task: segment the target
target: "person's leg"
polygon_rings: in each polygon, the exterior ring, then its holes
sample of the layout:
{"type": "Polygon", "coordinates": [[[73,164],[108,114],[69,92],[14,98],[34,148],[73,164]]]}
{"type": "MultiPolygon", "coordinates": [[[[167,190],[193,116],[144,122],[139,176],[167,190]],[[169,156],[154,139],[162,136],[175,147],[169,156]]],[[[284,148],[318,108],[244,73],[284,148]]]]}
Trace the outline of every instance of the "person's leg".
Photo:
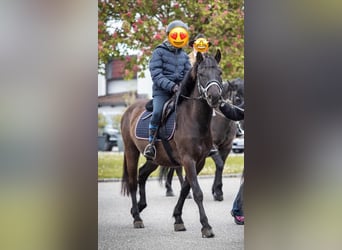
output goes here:
{"type": "Polygon", "coordinates": [[[237,195],[233,203],[233,207],[231,211],[231,214],[234,218],[235,223],[239,225],[243,225],[244,223],[243,203],[243,196],[244,182],[241,183],[243,184],[241,184],[237,195]]]}
{"type": "Polygon", "coordinates": [[[154,96],[153,101],[153,110],[151,120],[149,126],[149,143],[146,147],[144,151],[144,155],[146,158],[154,160],[156,155],[156,150],[154,144],[154,142],[156,138],[157,130],[158,130],[162,114],[163,107],[165,103],[169,98],[168,96],[154,96]]]}
{"type": "Polygon", "coordinates": [[[232,210],[234,214],[234,215],[243,216],[242,204],[243,202],[242,203],[243,199],[242,197],[243,187],[243,182],[240,186],[239,190],[235,199],[233,203],[233,207],[232,210]]]}

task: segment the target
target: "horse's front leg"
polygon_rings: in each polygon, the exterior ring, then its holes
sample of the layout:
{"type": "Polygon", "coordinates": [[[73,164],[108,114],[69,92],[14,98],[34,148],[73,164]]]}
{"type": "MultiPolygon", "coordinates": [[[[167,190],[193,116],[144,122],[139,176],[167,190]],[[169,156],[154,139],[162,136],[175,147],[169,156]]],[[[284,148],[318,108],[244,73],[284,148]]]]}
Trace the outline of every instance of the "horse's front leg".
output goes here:
{"type": "Polygon", "coordinates": [[[222,201],[223,200],[222,181],[222,175],[224,166],[224,162],[220,154],[216,154],[212,156],[212,158],[214,161],[216,166],[215,175],[214,181],[212,187],[212,193],[214,200],[218,201],[222,201]]]}
{"type": "Polygon", "coordinates": [[[175,231],[185,231],[186,229],[184,225],[184,223],[182,219],[182,211],[185,200],[190,190],[190,185],[186,178],[182,183],[180,195],[177,203],[174,209],[173,215],[175,219],[174,227],[175,231]]]}
{"type": "Polygon", "coordinates": [[[139,182],[138,180],[139,186],[139,190],[140,198],[138,204],[138,208],[140,213],[147,205],[146,198],[145,185],[146,187],[146,181],[149,176],[158,166],[159,165],[154,164],[150,161],[147,161],[139,170],[139,182]]]}
{"type": "MultiPolygon", "coordinates": [[[[176,173],[178,177],[179,181],[181,185],[182,186],[184,182],[183,174],[182,171],[182,167],[177,168],[175,169],[176,171],[176,173]]],[[[191,199],[192,197],[190,191],[187,196],[187,199],[191,199]]]]}
{"type": "Polygon", "coordinates": [[[197,176],[202,169],[203,169],[205,161],[205,159],[197,164],[196,170],[193,168],[190,169],[189,174],[187,174],[187,177],[190,183],[191,187],[193,191],[194,200],[198,206],[200,215],[200,221],[202,225],[202,229],[201,230],[203,239],[204,238],[209,238],[214,237],[214,234],[212,228],[209,224],[208,219],[205,212],[203,204],[203,193],[198,182],[198,180],[197,176]]]}
{"type": "Polygon", "coordinates": [[[176,219],[177,224],[177,219],[176,215],[178,215],[181,223],[182,222],[181,218],[182,210],[184,204],[184,200],[189,192],[191,186],[193,195],[195,201],[198,206],[200,215],[200,221],[202,225],[201,233],[202,231],[202,237],[207,238],[214,237],[214,232],[213,234],[212,228],[209,224],[208,219],[205,212],[203,204],[203,193],[199,185],[197,177],[197,173],[203,168],[205,159],[201,161],[198,165],[196,170],[196,164],[194,160],[190,159],[184,159],[184,166],[186,174],[186,179],[182,187],[181,194],[178,202],[176,206],[174,211],[174,215],[176,219]]]}

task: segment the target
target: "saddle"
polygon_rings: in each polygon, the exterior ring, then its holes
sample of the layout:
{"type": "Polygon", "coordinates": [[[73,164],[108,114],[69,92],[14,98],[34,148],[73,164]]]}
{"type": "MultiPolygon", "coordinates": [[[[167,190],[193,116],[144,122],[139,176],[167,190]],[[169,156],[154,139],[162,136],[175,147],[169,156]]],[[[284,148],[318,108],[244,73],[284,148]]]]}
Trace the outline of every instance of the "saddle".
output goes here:
{"type": "MultiPolygon", "coordinates": [[[[168,101],[167,100],[163,107],[161,122],[162,126],[166,121],[166,120],[170,115],[174,110],[175,112],[175,106],[176,100],[173,95],[168,101]]],[[[145,106],[145,109],[150,112],[153,112],[153,101],[152,99],[148,101],[145,106]]]]}
{"type": "MultiPolygon", "coordinates": [[[[176,105],[176,96],[174,95],[171,99],[166,102],[163,107],[161,122],[161,125],[158,130],[156,141],[161,141],[171,161],[175,165],[180,165],[174,158],[172,153],[172,149],[169,143],[173,136],[176,127],[175,118],[176,114],[175,109],[176,105]]],[[[148,130],[149,124],[152,116],[153,106],[153,102],[151,99],[145,106],[145,110],[140,116],[136,125],[135,131],[135,135],[137,139],[148,140],[149,135],[148,130]]]]}
{"type": "MultiPolygon", "coordinates": [[[[158,132],[156,140],[162,140],[160,139],[170,140],[173,136],[175,128],[175,104],[176,98],[172,97],[164,104],[163,108],[161,121],[161,125],[158,132]]],[[[153,100],[151,99],[146,103],[145,108],[146,109],[139,117],[138,123],[137,123],[135,131],[135,136],[139,139],[148,140],[149,135],[148,132],[149,131],[148,127],[152,116],[153,106],[153,100]]]]}

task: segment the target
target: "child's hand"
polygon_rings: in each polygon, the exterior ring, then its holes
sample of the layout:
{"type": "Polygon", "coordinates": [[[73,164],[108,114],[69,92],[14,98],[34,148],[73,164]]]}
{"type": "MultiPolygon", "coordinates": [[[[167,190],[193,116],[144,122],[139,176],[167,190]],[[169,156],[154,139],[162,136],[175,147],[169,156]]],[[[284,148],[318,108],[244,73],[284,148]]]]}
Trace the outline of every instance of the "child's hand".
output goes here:
{"type": "Polygon", "coordinates": [[[173,94],[174,93],[178,92],[179,88],[180,87],[176,84],[175,84],[172,89],[173,94]]]}

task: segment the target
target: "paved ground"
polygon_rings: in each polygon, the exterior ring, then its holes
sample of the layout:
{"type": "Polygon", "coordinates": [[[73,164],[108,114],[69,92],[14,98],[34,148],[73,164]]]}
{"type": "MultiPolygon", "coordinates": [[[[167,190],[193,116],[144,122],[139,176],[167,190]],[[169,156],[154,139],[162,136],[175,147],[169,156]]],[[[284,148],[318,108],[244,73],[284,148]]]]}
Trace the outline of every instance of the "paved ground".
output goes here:
{"type": "MultiPolygon", "coordinates": [[[[215,234],[214,238],[207,239],[201,237],[201,225],[199,221],[199,215],[198,208],[193,199],[187,199],[184,206],[183,213],[183,218],[187,231],[183,232],[174,232],[173,227],[174,221],[172,215],[173,209],[177,201],[177,197],[165,197],[165,190],[156,179],[148,181],[146,186],[147,198],[147,206],[141,215],[144,222],[145,228],[141,229],[133,229],[133,219],[130,214],[131,202],[130,197],[120,195],[121,186],[121,182],[98,182],[98,249],[102,250],[117,249],[146,249],[151,250],[158,249],[209,249],[237,249],[241,250],[244,249],[244,226],[236,225],[229,213],[234,199],[239,187],[240,178],[236,177],[223,178],[224,190],[224,201],[220,202],[214,201],[211,194],[212,177],[202,177],[199,180],[204,196],[204,205],[209,221],[215,234]]],[[[180,188],[179,183],[175,180],[174,185],[175,194],[178,195],[180,188]]]]}

